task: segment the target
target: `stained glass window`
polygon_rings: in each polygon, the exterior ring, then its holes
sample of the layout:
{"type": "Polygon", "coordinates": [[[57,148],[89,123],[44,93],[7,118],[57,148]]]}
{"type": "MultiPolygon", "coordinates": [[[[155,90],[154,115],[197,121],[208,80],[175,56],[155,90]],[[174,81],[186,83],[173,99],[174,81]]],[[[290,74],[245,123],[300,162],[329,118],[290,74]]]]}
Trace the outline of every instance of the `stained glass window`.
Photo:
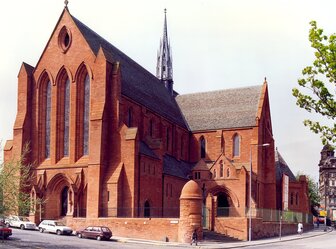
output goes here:
{"type": "Polygon", "coordinates": [[[201,158],[205,158],[206,152],[206,142],[203,136],[200,138],[200,150],[201,158]]]}
{"type": "Polygon", "coordinates": [[[46,104],[45,113],[45,156],[46,158],[50,158],[50,146],[51,120],[51,84],[49,80],[46,87],[45,104],[46,104]]]}
{"type": "Polygon", "coordinates": [[[83,155],[88,155],[89,153],[89,122],[90,102],[90,79],[88,74],[87,74],[84,81],[84,99],[83,118],[84,116],[83,123],[83,155]]]}
{"type": "Polygon", "coordinates": [[[63,156],[69,156],[69,130],[70,112],[70,83],[69,79],[67,79],[64,86],[64,131],[63,152],[63,156]]]}
{"type": "Polygon", "coordinates": [[[240,138],[238,134],[237,133],[234,137],[234,145],[233,152],[233,156],[239,156],[240,154],[240,138]]]}

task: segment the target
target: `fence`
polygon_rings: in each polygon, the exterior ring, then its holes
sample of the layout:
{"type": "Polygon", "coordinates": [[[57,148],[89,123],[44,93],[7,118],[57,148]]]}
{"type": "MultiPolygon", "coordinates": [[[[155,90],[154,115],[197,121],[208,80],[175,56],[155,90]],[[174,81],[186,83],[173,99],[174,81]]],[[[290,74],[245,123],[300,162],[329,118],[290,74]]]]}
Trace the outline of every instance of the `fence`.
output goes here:
{"type": "MultiPolygon", "coordinates": [[[[251,211],[251,218],[260,218],[266,222],[279,222],[281,218],[282,222],[296,223],[298,222],[309,223],[313,223],[313,215],[311,214],[299,212],[289,211],[283,211],[274,209],[270,209],[252,208],[251,211]]],[[[241,208],[233,207],[218,207],[217,210],[217,217],[250,217],[250,212],[249,214],[250,209],[245,207],[241,208]]]]}
{"type": "MultiPolygon", "coordinates": [[[[180,211],[179,207],[171,207],[167,208],[157,207],[150,207],[148,208],[143,207],[134,209],[130,208],[100,208],[100,217],[135,217],[166,218],[179,218],[180,211]]],[[[265,222],[279,222],[281,218],[282,222],[294,223],[300,222],[307,223],[313,223],[313,218],[312,214],[290,211],[284,211],[271,209],[251,208],[251,218],[261,218],[265,222]]],[[[248,218],[250,215],[249,208],[243,207],[218,207],[215,214],[218,217],[243,217],[248,218]]],[[[202,214],[204,218],[208,217],[210,215],[210,211],[207,207],[203,207],[202,214]]]]}

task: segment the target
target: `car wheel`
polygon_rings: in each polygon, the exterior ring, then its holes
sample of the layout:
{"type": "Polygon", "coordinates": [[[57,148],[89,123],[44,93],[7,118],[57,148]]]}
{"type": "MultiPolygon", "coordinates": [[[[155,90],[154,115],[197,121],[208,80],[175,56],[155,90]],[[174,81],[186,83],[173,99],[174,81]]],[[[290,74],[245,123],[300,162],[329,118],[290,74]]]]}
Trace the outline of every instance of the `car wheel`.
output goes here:
{"type": "Polygon", "coordinates": [[[43,228],[39,228],[39,232],[42,233],[44,232],[44,229],[43,228]]]}
{"type": "Polygon", "coordinates": [[[100,241],[102,240],[102,237],[101,236],[97,236],[97,240],[100,241]]]}
{"type": "Polygon", "coordinates": [[[20,227],[20,229],[24,230],[25,228],[26,227],[22,224],[20,227]]]}
{"type": "Polygon", "coordinates": [[[62,234],[60,230],[57,230],[56,233],[57,235],[61,235],[62,234]]]}
{"type": "Polygon", "coordinates": [[[78,238],[82,238],[82,234],[78,233],[77,236],[78,238]]]}

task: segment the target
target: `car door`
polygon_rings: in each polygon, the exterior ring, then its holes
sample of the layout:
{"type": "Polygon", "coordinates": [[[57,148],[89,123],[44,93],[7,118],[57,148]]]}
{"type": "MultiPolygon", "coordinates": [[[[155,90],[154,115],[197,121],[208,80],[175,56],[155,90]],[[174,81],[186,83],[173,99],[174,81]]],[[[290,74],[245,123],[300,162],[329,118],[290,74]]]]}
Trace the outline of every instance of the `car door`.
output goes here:
{"type": "Polygon", "coordinates": [[[82,236],[87,238],[91,238],[90,231],[91,233],[92,227],[87,227],[87,228],[83,230],[82,235],[82,236]]]}
{"type": "Polygon", "coordinates": [[[55,225],[53,222],[48,222],[47,227],[47,229],[45,229],[49,232],[54,233],[56,232],[55,225]]]}

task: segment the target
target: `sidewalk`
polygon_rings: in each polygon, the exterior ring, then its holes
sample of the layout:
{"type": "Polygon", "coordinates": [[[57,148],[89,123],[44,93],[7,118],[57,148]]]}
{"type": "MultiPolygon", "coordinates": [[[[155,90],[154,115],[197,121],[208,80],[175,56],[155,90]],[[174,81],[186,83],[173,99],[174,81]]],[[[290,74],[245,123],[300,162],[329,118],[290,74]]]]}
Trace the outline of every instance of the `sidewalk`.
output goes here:
{"type": "MultiPolygon", "coordinates": [[[[319,228],[314,228],[313,230],[306,232],[301,235],[296,234],[283,236],[281,239],[277,237],[262,239],[249,242],[248,241],[226,242],[214,242],[200,241],[197,246],[193,245],[192,247],[197,248],[211,249],[222,248],[236,248],[252,246],[259,245],[271,244],[286,241],[296,240],[308,238],[317,236],[321,236],[332,231],[324,231],[324,226],[320,226],[319,228]]],[[[114,235],[113,240],[120,242],[128,243],[149,244],[154,245],[172,247],[170,246],[179,247],[191,247],[190,244],[184,243],[172,242],[168,242],[148,240],[130,238],[120,237],[115,237],[114,235]]]]}

